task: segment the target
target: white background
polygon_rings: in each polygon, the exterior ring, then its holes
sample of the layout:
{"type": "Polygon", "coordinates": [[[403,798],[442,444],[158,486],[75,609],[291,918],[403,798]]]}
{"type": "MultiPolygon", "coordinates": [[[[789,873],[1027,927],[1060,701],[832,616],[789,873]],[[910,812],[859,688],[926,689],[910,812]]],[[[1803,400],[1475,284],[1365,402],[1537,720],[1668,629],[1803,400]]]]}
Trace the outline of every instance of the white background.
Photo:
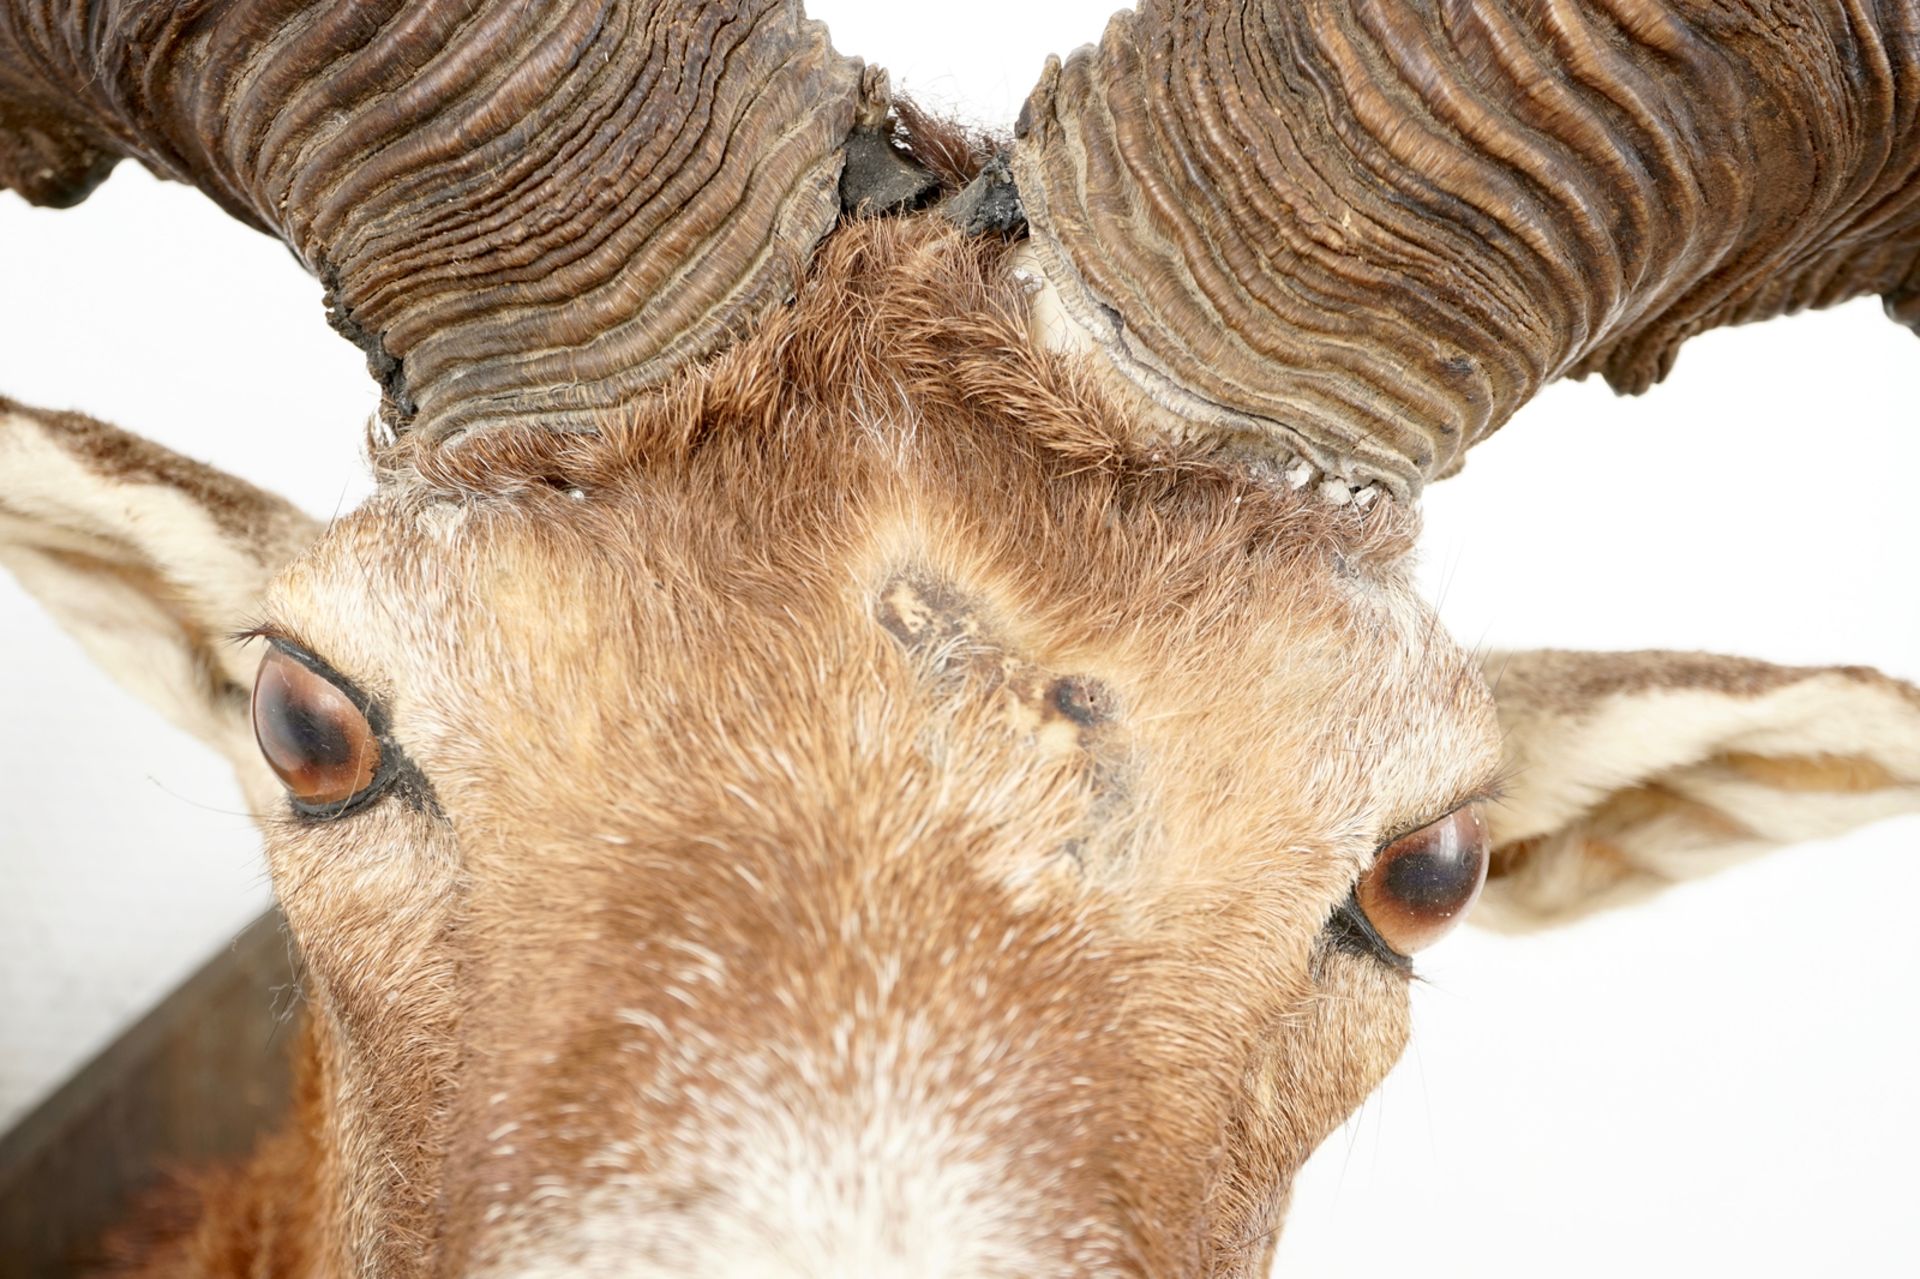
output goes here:
{"type": "MultiPolygon", "coordinates": [[[[1622,914],[1524,941],[1468,933],[1423,960],[1413,1049],[1382,1091],[1315,1158],[1299,1185],[1280,1270],[1309,1275],[1911,1274],[1920,1119],[1915,998],[1908,972],[1920,885],[1919,821],[1907,818],[1840,841],[1798,848],[1622,914]]],[[[1857,661],[1920,679],[1920,344],[1866,303],[1695,340],[1671,380],[1640,401],[1616,401],[1601,385],[1554,387],[1429,498],[1423,575],[1454,633],[1470,645],[1718,648],[1792,662],[1857,661]]],[[[112,687],[0,574],[0,1128],[180,978],[267,902],[254,836],[220,761],[112,687]]],[[[201,197],[126,166],[80,210],[42,213],[0,194],[0,393],[51,407],[77,407],[229,468],[325,517],[366,492],[356,441],[375,400],[357,352],[325,329],[317,287],[276,243],[232,223],[201,197]]],[[[1009,123],[1045,55],[1097,37],[1111,0],[974,2],[934,20],[920,6],[815,1],[841,49],[881,63],[931,104],[1009,123]]]]}

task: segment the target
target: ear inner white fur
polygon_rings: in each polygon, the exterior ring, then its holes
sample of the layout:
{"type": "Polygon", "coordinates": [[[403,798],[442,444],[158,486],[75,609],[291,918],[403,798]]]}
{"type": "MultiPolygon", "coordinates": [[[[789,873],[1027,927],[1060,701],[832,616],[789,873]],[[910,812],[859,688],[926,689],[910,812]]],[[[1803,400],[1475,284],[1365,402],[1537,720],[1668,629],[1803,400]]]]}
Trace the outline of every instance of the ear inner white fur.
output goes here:
{"type": "Polygon", "coordinates": [[[318,536],[318,525],[285,501],[114,428],[74,414],[45,413],[0,400],[0,561],[118,681],[176,724],[222,751],[250,782],[265,777],[247,725],[247,698],[258,651],[229,641],[229,635],[250,622],[266,586],[280,567],[318,536]]]}
{"type": "Polygon", "coordinates": [[[1496,846],[1492,878],[1475,919],[1498,928],[1536,928],[1637,899],[1663,886],[1713,871],[1782,844],[1829,836],[1882,818],[1920,810],[1920,690],[1870,670],[1855,667],[1797,668],[1695,653],[1577,653],[1542,651],[1491,655],[1484,660],[1496,694],[1511,780],[1506,801],[1491,811],[1496,846]]]}

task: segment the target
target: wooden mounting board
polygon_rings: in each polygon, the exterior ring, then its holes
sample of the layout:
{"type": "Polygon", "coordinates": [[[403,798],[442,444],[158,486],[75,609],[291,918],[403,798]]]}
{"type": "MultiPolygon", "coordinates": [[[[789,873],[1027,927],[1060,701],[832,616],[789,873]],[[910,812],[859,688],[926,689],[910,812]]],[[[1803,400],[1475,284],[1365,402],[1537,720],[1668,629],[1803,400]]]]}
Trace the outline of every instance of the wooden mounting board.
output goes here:
{"type": "Polygon", "coordinates": [[[0,1138],[0,1275],[8,1279],[57,1279],[81,1273],[103,1235],[120,1222],[133,1198],[172,1168],[243,1154],[285,1108],[289,1087],[288,1048],[299,996],[295,961],[279,913],[262,915],[221,952],[0,1138]]]}

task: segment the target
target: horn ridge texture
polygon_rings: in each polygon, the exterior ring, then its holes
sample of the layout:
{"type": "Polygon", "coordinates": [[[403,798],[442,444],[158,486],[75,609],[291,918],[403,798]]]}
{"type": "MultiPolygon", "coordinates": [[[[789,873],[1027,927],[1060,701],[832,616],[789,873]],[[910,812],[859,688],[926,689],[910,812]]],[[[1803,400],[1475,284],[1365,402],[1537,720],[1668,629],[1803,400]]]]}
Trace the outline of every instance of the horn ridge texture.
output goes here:
{"type": "Polygon", "coordinates": [[[859,89],[860,63],[839,56],[795,0],[115,0],[14,0],[0,4],[0,181],[38,203],[74,203],[123,155],[201,188],[242,220],[282,236],[325,284],[333,323],[367,350],[392,424],[436,438],[511,421],[578,430],[736,335],[792,291],[795,266],[838,218],[838,175],[859,89]]]}
{"type": "Polygon", "coordinates": [[[1621,392],[1641,392],[1667,372],[1684,338],[1705,329],[1877,293],[1899,319],[1920,313],[1920,0],[1147,0],[1112,20],[1101,42],[1049,66],[1023,112],[1014,161],[1040,267],[1068,316],[1177,430],[1264,453],[1300,454],[1345,480],[1381,482],[1403,498],[1451,471],[1549,379],[1599,371],[1621,392]]]}

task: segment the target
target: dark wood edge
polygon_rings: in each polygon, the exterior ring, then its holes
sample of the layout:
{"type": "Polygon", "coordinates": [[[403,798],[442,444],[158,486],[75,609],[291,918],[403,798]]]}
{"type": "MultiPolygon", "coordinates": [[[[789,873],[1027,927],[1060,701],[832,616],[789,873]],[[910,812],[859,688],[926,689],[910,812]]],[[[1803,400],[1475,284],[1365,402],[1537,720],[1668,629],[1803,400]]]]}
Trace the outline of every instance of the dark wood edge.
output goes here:
{"type": "Polygon", "coordinates": [[[275,910],[253,922],[230,944],[6,1133],[0,1135],[0,1275],[52,1279],[77,1273],[105,1233],[121,1221],[132,1201],[169,1170],[243,1154],[284,1110],[288,1093],[288,1050],[298,998],[297,970],[283,921],[275,910]]]}

